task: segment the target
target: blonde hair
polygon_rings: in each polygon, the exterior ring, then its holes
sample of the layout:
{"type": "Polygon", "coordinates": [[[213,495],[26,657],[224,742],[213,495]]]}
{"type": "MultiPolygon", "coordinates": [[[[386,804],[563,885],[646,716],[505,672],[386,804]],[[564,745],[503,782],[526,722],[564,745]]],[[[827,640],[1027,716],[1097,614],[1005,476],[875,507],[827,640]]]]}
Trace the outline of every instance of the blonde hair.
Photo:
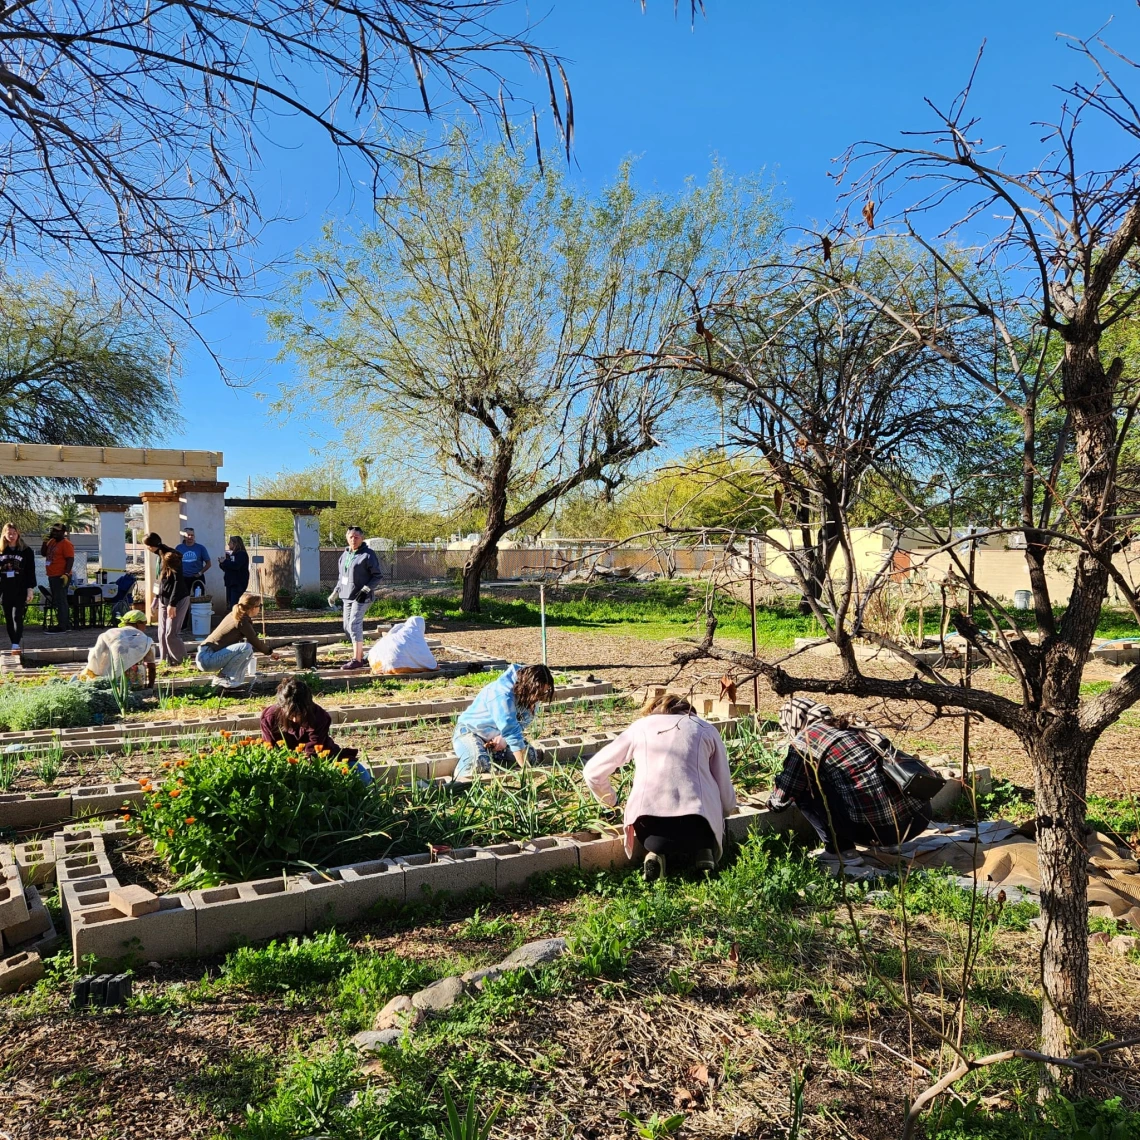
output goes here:
{"type": "Polygon", "coordinates": [[[693,713],[693,707],[686,699],[679,695],[665,691],[658,691],[650,696],[638,714],[643,717],[656,714],[673,715],[685,715],[693,713]]]}
{"type": "Polygon", "coordinates": [[[253,610],[261,607],[263,600],[260,594],[247,592],[242,594],[232,611],[235,616],[247,614],[253,610]]]}

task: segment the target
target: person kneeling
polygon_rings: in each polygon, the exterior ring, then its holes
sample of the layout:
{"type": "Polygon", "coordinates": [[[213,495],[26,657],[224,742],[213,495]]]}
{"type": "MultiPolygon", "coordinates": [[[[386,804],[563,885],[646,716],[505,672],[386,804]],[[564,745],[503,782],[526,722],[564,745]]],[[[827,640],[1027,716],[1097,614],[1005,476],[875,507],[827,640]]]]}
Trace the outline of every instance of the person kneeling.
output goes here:
{"type": "Polygon", "coordinates": [[[195,660],[196,667],[202,672],[219,674],[211,683],[216,687],[225,689],[234,688],[256,673],[255,653],[260,653],[276,659],[277,654],[273,653],[257,635],[253,622],[260,612],[262,604],[261,595],[246,593],[198,647],[195,660]]]}
{"type": "Polygon", "coordinates": [[[553,675],[547,666],[512,664],[495,680],[480,690],[470,707],[459,716],[453,738],[453,748],[459,757],[453,779],[457,781],[470,781],[476,774],[490,772],[494,763],[504,767],[511,767],[511,753],[519,768],[533,762],[535,754],[525,737],[525,731],[533,718],[535,707],[539,702],[550,703],[554,693],[553,675]]]}
{"type": "Polygon", "coordinates": [[[904,793],[883,770],[883,751],[891,745],[870,727],[854,724],[848,716],[835,716],[829,707],[804,698],[791,698],[778,712],[780,724],[792,739],[782,771],[775,778],[775,788],[767,804],[771,810],[782,810],[794,804],[812,825],[828,852],[849,851],[857,845],[886,846],[898,844],[926,829],[931,817],[931,803],[904,793]]]}
{"type": "Polygon", "coordinates": [[[120,626],[103,632],[89,652],[86,667],[77,677],[82,681],[125,676],[130,687],[135,689],[152,688],[155,683],[155,642],[146,634],[147,620],[145,613],[136,609],[125,613],[120,621],[120,626]]]}
{"type": "Polygon", "coordinates": [[[664,692],[650,699],[630,726],[586,763],[582,777],[596,798],[609,807],[617,805],[612,776],[632,759],[635,766],[632,788],[624,812],[626,852],[633,856],[636,840],[647,850],[642,873],[647,882],[665,877],[668,863],[693,863],[699,871],[713,871],[722,852],[725,817],[735,813],[737,804],[724,743],[717,728],[695,715],[689,702],[674,694],[664,692]]]}
{"type": "Polygon", "coordinates": [[[338,746],[330,735],[331,715],[314,701],[310,688],[304,681],[294,677],[287,677],[278,685],[275,702],[263,710],[260,721],[262,739],[268,743],[293,749],[303,748],[306,755],[325,754],[353,766],[365,783],[371,783],[371,772],[359,759],[359,752],[356,748],[338,746]]]}

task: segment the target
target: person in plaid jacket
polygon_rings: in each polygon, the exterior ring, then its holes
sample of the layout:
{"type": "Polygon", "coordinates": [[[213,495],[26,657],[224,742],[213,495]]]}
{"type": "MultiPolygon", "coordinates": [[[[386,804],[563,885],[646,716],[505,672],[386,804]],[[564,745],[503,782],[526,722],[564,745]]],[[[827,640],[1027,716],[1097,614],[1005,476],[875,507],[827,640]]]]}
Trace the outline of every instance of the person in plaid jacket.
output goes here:
{"type": "Polygon", "coordinates": [[[828,850],[849,850],[857,844],[887,846],[902,842],[924,830],[931,818],[930,802],[905,794],[882,770],[881,757],[890,744],[883,736],[867,726],[854,726],[845,718],[835,718],[830,707],[802,698],[791,698],[779,711],[780,724],[792,739],[782,771],[777,776],[768,807],[776,811],[795,804],[812,825],[828,850]]]}

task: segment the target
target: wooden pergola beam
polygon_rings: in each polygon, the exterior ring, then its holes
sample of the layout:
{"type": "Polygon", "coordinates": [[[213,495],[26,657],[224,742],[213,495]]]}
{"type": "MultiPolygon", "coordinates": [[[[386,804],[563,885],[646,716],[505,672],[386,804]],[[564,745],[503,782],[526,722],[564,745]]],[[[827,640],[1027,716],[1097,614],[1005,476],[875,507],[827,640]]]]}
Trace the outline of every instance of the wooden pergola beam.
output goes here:
{"type": "Polygon", "coordinates": [[[154,481],[215,481],[223,459],[221,452],[196,450],[96,447],[89,446],[0,443],[0,475],[84,479],[101,479],[118,478],[154,481]]]}

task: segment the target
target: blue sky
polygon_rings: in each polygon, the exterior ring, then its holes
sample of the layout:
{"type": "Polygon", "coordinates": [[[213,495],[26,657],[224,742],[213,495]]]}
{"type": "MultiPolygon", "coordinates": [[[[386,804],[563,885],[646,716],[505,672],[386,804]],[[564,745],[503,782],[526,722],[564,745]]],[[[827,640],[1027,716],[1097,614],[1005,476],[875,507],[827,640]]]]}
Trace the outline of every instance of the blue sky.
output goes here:
{"type": "MultiPolygon", "coordinates": [[[[637,178],[668,191],[707,171],[713,154],[734,174],[766,170],[781,182],[793,223],[808,224],[833,214],[834,189],[827,177],[830,161],[857,138],[897,139],[899,130],[929,125],[924,96],[944,106],[962,86],[983,39],[988,43],[972,100],[986,141],[1008,143],[1013,157],[1036,154],[1041,130],[1031,124],[1054,113],[1060,98],[1051,85],[1084,73],[1056,33],[1088,35],[1115,14],[1108,38],[1127,54],[1139,55],[1140,19],[1129,0],[977,0],[852,3],[848,0],[803,0],[787,5],[754,0],[706,0],[707,15],[690,30],[686,3],[675,21],[671,0],[648,0],[646,15],[636,0],[552,0],[534,35],[537,41],[567,58],[578,124],[571,174],[588,190],[603,185],[626,155],[638,156],[637,178]]],[[[246,489],[247,478],[310,465],[332,430],[318,423],[278,422],[261,397],[294,380],[291,367],[275,364],[256,302],[215,301],[198,326],[211,344],[250,384],[241,390],[228,389],[201,348],[188,343],[181,386],[184,423],[164,445],[221,449],[232,494],[246,489]]],[[[269,228],[261,253],[279,259],[313,241],[326,218],[367,212],[367,200],[348,193],[330,152],[317,139],[284,139],[285,146],[263,148],[262,194],[270,209],[290,218],[269,228]]],[[[335,448],[348,459],[364,447],[335,448]]]]}

